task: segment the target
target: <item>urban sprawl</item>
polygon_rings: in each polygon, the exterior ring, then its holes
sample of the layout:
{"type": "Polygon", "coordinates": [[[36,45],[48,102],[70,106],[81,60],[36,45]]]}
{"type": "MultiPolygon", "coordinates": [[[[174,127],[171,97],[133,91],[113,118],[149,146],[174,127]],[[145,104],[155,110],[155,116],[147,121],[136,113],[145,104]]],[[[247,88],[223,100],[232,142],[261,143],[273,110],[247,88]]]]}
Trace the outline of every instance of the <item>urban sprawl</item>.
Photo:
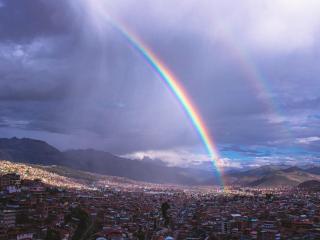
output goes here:
{"type": "Polygon", "coordinates": [[[6,240],[49,239],[77,240],[92,239],[96,240],[113,239],[241,239],[320,239],[320,194],[316,192],[305,191],[297,189],[270,189],[234,188],[223,189],[218,187],[196,188],[148,184],[133,185],[128,186],[124,183],[116,185],[101,185],[90,188],[66,186],[51,186],[43,179],[24,179],[16,173],[7,173],[0,176],[0,239],[6,240]]]}

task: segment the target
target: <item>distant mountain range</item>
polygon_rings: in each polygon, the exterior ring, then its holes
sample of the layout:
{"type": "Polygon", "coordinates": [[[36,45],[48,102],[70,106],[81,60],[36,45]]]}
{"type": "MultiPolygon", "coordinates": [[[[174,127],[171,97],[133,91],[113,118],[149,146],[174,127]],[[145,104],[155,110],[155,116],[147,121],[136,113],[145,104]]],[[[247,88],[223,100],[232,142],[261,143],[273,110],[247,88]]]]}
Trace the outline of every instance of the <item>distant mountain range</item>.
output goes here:
{"type": "MultiPolygon", "coordinates": [[[[51,165],[55,165],[68,167],[77,170],[112,176],[122,177],[134,180],[155,183],[167,183],[189,185],[220,185],[220,175],[213,171],[211,167],[207,171],[203,166],[195,168],[169,167],[162,163],[148,159],[144,160],[133,160],[119,157],[107,152],[90,149],[84,150],[78,150],[60,151],[47,143],[43,141],[25,138],[20,139],[16,138],[0,138],[0,159],[16,162],[31,164],[39,164],[44,166],[51,165]]],[[[253,187],[277,187],[290,186],[294,187],[308,181],[312,184],[312,181],[320,181],[320,167],[314,166],[300,168],[296,166],[292,167],[281,165],[268,165],[244,171],[243,169],[226,172],[223,177],[225,185],[231,185],[253,187]]]]}
{"type": "Polygon", "coordinates": [[[23,163],[47,165],[57,165],[66,166],[74,169],[114,176],[124,177],[135,180],[156,183],[167,183],[191,185],[197,185],[207,183],[214,184],[219,182],[219,178],[214,174],[212,170],[208,171],[197,169],[174,167],[170,167],[150,161],[132,160],[116,156],[107,152],[89,149],[85,150],[73,150],[62,152],[47,143],[43,141],[25,138],[14,138],[8,139],[3,137],[0,141],[0,159],[23,163]]]}
{"type": "Polygon", "coordinates": [[[310,180],[320,181],[320,173],[315,172],[313,168],[303,169],[295,166],[291,167],[278,166],[274,165],[267,165],[269,166],[264,166],[253,169],[247,171],[241,172],[236,173],[234,172],[224,178],[228,179],[227,180],[227,184],[234,185],[246,186],[251,187],[258,187],[262,188],[267,187],[294,187],[306,181],[312,181],[310,180]]]}

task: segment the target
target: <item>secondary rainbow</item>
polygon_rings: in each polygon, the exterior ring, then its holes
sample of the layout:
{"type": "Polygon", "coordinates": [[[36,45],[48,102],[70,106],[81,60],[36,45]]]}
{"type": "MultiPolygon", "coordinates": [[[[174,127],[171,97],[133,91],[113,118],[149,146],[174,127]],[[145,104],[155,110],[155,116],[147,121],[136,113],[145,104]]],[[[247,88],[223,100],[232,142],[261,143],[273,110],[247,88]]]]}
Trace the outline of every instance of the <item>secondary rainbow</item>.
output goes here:
{"type": "Polygon", "coordinates": [[[167,85],[171,91],[176,97],[188,116],[197,132],[207,151],[212,162],[214,166],[217,170],[220,175],[222,170],[221,167],[220,169],[221,164],[217,148],[207,129],[205,124],[202,119],[200,114],[185,90],[178,80],[173,74],[149,48],[136,36],[132,33],[120,26],[112,22],[113,27],[122,34],[125,38],[137,51],[159,75],[161,78],[167,85]]]}
{"type": "MultiPolygon", "coordinates": [[[[283,119],[283,115],[279,103],[275,101],[273,97],[272,90],[268,84],[267,79],[265,79],[262,73],[257,66],[253,61],[245,47],[241,45],[241,41],[239,42],[236,37],[232,35],[232,32],[228,31],[228,27],[222,27],[220,33],[224,44],[229,53],[234,57],[243,74],[245,78],[250,84],[254,91],[264,103],[266,110],[270,117],[273,117],[277,119],[283,119]]],[[[286,121],[283,121],[280,126],[282,132],[286,138],[292,138],[292,133],[291,129],[289,125],[286,121]]]]}

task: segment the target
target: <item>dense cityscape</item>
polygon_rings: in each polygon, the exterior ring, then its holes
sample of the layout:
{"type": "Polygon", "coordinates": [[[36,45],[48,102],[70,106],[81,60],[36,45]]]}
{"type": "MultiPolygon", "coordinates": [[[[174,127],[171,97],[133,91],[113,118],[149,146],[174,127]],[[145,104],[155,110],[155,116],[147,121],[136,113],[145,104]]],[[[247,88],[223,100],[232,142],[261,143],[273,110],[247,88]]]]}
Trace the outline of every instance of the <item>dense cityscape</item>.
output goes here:
{"type": "Polygon", "coordinates": [[[79,185],[73,188],[65,185],[60,186],[58,181],[55,186],[44,183],[47,175],[39,176],[39,179],[26,179],[15,173],[2,173],[0,180],[1,191],[0,196],[0,239],[7,240],[15,239],[19,240],[28,239],[61,239],[65,240],[88,239],[233,239],[320,239],[320,228],[319,193],[295,188],[270,189],[236,188],[223,189],[218,187],[193,188],[142,183],[134,186],[123,183],[111,186],[107,185],[101,185],[88,188],[79,185]]]}

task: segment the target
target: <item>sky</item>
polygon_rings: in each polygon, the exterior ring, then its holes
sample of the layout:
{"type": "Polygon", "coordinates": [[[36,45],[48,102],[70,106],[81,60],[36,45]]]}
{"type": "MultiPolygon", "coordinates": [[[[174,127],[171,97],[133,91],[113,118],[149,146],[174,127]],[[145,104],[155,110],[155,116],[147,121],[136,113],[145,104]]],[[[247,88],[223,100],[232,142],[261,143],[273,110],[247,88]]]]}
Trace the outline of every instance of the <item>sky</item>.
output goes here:
{"type": "Polygon", "coordinates": [[[62,150],[82,148],[93,148],[136,159],[150,158],[164,161],[171,165],[184,166],[208,162],[208,155],[197,133],[179,102],[157,74],[106,18],[112,18],[115,23],[138,36],[170,70],[184,87],[201,115],[220,154],[222,167],[244,167],[271,164],[318,164],[320,159],[320,85],[319,81],[320,45],[320,2],[316,0],[260,0],[225,1],[217,0],[160,0],[57,0],[53,1],[39,0],[0,0],[0,137],[24,137],[42,139],[62,150]]]}

